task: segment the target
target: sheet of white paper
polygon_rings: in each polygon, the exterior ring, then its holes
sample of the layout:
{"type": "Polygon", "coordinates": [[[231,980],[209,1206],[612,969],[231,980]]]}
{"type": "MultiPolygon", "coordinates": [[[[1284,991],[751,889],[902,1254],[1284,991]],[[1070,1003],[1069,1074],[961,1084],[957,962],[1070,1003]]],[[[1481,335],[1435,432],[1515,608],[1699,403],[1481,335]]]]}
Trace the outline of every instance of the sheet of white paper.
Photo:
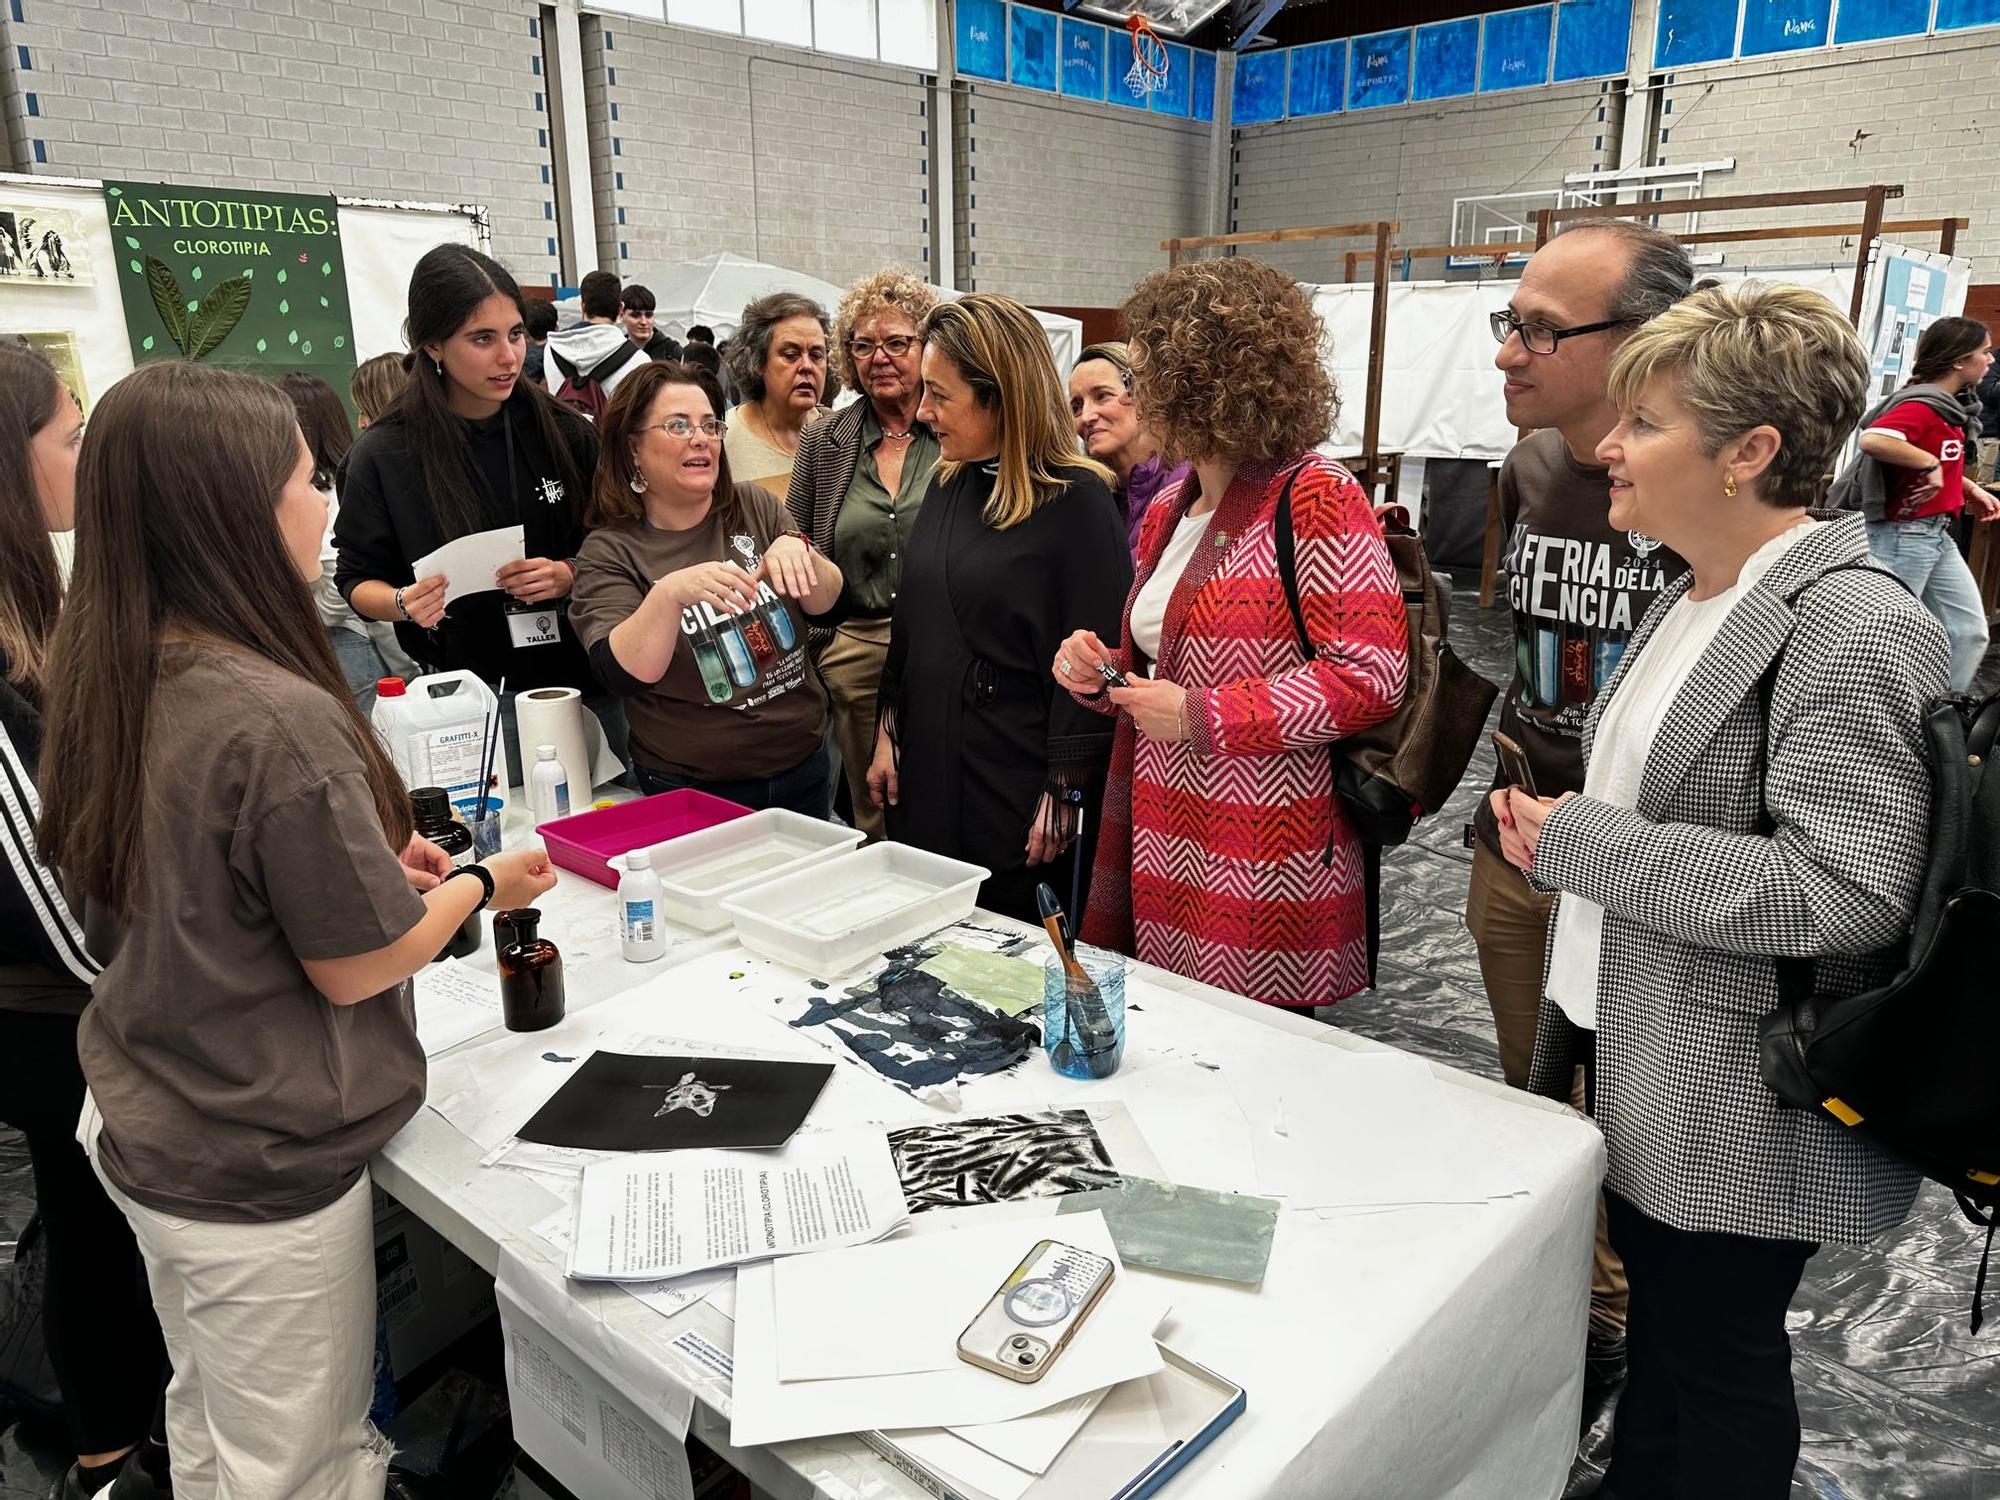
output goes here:
{"type": "MultiPolygon", "coordinates": [[[[1167,1297],[1157,1284],[1121,1274],[1042,1381],[1024,1385],[960,1361],[956,1369],[882,1377],[786,1382],[779,1380],[774,1264],[766,1263],[738,1269],[731,1442],[741,1446],[865,1430],[1001,1423],[1160,1369],[1163,1363],[1152,1336],[1168,1311],[1167,1297]]],[[[1058,1238],[1110,1256],[1116,1253],[1100,1212],[1058,1218],[1011,1220],[1029,1245],[1042,1238],[1058,1238]]],[[[976,1306],[952,1327],[953,1338],[977,1310],[976,1306]]],[[[930,1233],[953,1237],[965,1231],[941,1229],[930,1233]]]]}
{"type": "MultiPolygon", "coordinates": [[[[785,1382],[843,1379],[956,1369],[961,1363],[955,1347],[958,1336],[1039,1239],[1071,1240],[1059,1219],[1007,1220],[780,1261],[773,1267],[779,1344],[778,1373],[785,1382]],[[882,1308],[895,1307],[894,1317],[883,1317],[882,1308]]],[[[1079,1339],[1095,1320],[1095,1309],[1079,1330],[1079,1339]]]]}
{"type": "Polygon", "coordinates": [[[877,1126],[799,1135],[779,1151],[692,1150],[633,1154],[586,1167],[582,1173],[568,1274],[577,1279],[651,1281],[772,1256],[856,1245],[880,1238],[908,1219],[905,1202],[884,1131],[877,1126]]]}
{"type": "Polygon", "coordinates": [[[932,1471],[994,1500],[1019,1500],[1035,1482],[1038,1475],[1011,1465],[942,1428],[882,1433],[902,1451],[932,1471]]]}
{"type": "Polygon", "coordinates": [[[733,1280],[733,1269],[725,1268],[673,1278],[647,1282],[619,1283],[627,1294],[665,1316],[671,1316],[707,1298],[714,1292],[733,1280]]]}
{"type": "Polygon", "coordinates": [[[506,1378],[515,1440],[571,1492],[605,1500],[693,1500],[693,1483],[684,1441],[662,1440],[658,1425],[627,1401],[544,1328],[503,1282],[497,1290],[505,1349],[506,1378]]]}
{"type": "Polygon", "coordinates": [[[954,1435],[1015,1467],[1036,1474],[1044,1473],[1093,1413],[1108,1390],[1098,1390],[1006,1423],[958,1426],[949,1429],[954,1435]]]}
{"type": "Polygon", "coordinates": [[[1399,1052],[1352,1054],[1330,1048],[1270,1049],[1258,1055],[1252,1084],[1241,1084],[1242,1071],[1229,1079],[1248,1127],[1262,1192],[1286,1198],[1293,1209],[1337,1209],[1424,1204],[1476,1203],[1517,1191],[1522,1183],[1463,1122],[1423,1060],[1399,1052]]]}
{"type": "Polygon", "coordinates": [[[499,589],[494,575],[502,565],[525,559],[524,526],[518,525],[461,536],[415,561],[412,575],[419,580],[442,574],[447,580],[445,599],[447,605],[463,596],[499,589]]]}
{"type": "Polygon", "coordinates": [[[474,969],[450,957],[420,970],[413,981],[417,1031],[427,1058],[432,1058],[463,1042],[502,1026],[503,1020],[497,978],[474,969]]]}

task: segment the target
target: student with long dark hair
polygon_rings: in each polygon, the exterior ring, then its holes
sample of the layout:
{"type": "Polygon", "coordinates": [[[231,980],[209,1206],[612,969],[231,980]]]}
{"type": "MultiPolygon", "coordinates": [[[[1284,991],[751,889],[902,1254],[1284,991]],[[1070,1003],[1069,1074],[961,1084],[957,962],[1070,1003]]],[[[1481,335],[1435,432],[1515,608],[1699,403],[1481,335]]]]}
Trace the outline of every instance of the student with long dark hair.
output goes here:
{"type": "MultiPolygon", "coordinates": [[[[566,614],[598,443],[588,423],[522,376],[527,308],[516,281],[499,263],[463,245],[442,245],[422,256],[410,279],[406,333],[411,349],[409,378],[392,408],[357,440],[340,475],[341,508],[335,529],[339,589],[362,617],[394,622],[402,648],[429,670],[471,670],[494,687],[506,679],[502,735],[511,785],[521,780],[513,729],[513,693],[539,687],[577,687],[599,713],[614,750],[622,755],[624,720],[615,699],[601,693],[566,614]],[[449,540],[516,524],[525,527],[525,558],[500,569],[485,590],[447,603],[444,576],[416,577],[413,564],[449,540]]],[[[571,768],[574,783],[588,782],[588,768],[571,768]]]]}
{"type": "Polygon", "coordinates": [[[48,650],[62,599],[52,533],[72,530],[77,453],[84,425],[79,407],[44,356],[21,343],[0,340],[0,845],[0,1120],[21,1131],[27,1145],[48,1255],[43,1327],[77,1464],[65,1478],[62,1497],[94,1495],[115,1480],[125,1458],[147,1433],[166,1366],[158,1325],[144,1294],[141,1263],[130,1230],[95,1178],[74,1136],[86,1089],[76,1050],[77,1027],[99,967],[86,946],[82,923],[53,874],[41,863],[34,840],[42,734],[41,707],[49,680],[48,650]]]}
{"type": "Polygon", "coordinates": [[[314,458],[314,484],[328,499],[328,521],[321,548],[322,575],[313,585],[314,602],[349,690],[365,715],[376,701],[376,685],[384,676],[413,676],[417,666],[396,644],[392,625],[360,618],[340,594],[333,578],[337,559],[333,531],[338,512],[336,475],[354,440],[347,413],[334,389],[321,379],[302,370],[282,374],[276,385],[292,400],[302,433],[314,458]]]}
{"type": "Polygon", "coordinates": [[[326,511],[291,405],[269,384],[202,364],[150,363],[102,397],[80,456],[76,572],[50,657],[46,757],[63,771],[46,789],[40,846],[71,888],[120,926],[77,1036],[88,1091],[79,1136],[140,1244],[174,1372],[166,1403],[175,1485],[189,1493],[379,1500],[388,1445],[369,1425],[376,1310],[368,1162],[420,1105],[426,1076],[407,981],[483,905],[526,906],[554,883],[543,855],[510,851],[463,870],[413,832],[407,791],[348,694],[309,598],[326,511]]]}
{"type": "Polygon", "coordinates": [[[1976,390],[1994,362],[1989,329],[1977,320],[1952,316],[1933,323],[1919,338],[1911,380],[1864,416],[1859,450],[1874,462],[1858,464],[1859,504],[1869,522],[1869,550],[1876,560],[1897,573],[1945,627],[1951,646],[1950,690],[1965,693],[1985,655],[1989,633],[1979,589],[1958,547],[1954,533],[1961,510],[1986,523],[2000,516],[2000,503],[1977,483],[1967,461],[1974,456],[1983,418],[1976,390]]]}

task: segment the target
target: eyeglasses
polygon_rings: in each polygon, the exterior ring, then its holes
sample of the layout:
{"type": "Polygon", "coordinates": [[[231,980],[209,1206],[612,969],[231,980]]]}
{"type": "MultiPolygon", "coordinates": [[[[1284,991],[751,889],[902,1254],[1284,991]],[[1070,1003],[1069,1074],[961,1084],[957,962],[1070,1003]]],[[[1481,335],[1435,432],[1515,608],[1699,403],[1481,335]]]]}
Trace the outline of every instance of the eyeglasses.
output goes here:
{"type": "Polygon", "coordinates": [[[1631,325],[1631,319],[1615,319],[1566,328],[1555,328],[1543,323],[1521,321],[1509,309],[1490,313],[1490,327],[1496,342],[1504,345],[1513,334],[1519,334],[1529,353],[1541,355],[1553,354],[1561,341],[1574,337],[1631,325]]]}
{"type": "Polygon", "coordinates": [[[712,440],[722,439],[726,431],[726,423],[716,418],[708,418],[696,423],[683,416],[675,416],[664,421],[638,430],[660,430],[675,438],[684,440],[690,438],[698,428],[702,434],[712,440]]]}
{"type": "Polygon", "coordinates": [[[879,350],[896,359],[904,357],[920,340],[911,336],[893,336],[880,341],[863,338],[850,339],[848,346],[849,352],[857,363],[865,363],[879,350]]]}

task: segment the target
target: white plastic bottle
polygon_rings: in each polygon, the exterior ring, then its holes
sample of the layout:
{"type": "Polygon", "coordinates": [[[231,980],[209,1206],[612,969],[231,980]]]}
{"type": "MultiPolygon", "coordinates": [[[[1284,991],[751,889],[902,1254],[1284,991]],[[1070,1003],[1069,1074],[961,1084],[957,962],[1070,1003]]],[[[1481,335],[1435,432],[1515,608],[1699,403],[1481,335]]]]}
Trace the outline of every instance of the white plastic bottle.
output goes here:
{"type": "Polygon", "coordinates": [[[653,869],[649,852],[643,849],[628,852],[617,890],[622,957],[628,962],[643,963],[659,959],[666,952],[667,940],[660,919],[661,884],[653,869]]]}
{"type": "Polygon", "coordinates": [[[536,746],[537,761],[530,774],[527,790],[531,817],[536,827],[567,815],[570,811],[569,785],[567,772],[557,757],[557,748],[550,743],[536,746]]]}

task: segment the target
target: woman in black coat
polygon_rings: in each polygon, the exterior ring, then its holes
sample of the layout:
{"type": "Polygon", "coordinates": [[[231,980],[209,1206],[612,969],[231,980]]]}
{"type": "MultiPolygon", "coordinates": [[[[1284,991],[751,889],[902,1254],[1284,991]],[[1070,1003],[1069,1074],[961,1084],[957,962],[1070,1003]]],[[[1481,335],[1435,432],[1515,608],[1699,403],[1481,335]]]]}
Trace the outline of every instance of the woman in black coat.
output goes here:
{"type": "Polygon", "coordinates": [[[924,321],[923,400],[918,415],[937,438],[942,458],[909,541],[880,693],[881,721],[868,784],[893,839],[982,865],[993,873],[979,894],[982,907],[1035,921],[1034,887],[1065,854],[1070,856],[1051,881],[1075,909],[1089,852],[1075,847],[1102,782],[1110,745],[1110,723],[1055,689],[1046,669],[1063,637],[1077,624],[1114,637],[1131,576],[1130,554],[1106,469],[1079,453],[1059,380],[1040,327],[1021,304],[997,295],[977,294],[934,308],[924,321]]]}

